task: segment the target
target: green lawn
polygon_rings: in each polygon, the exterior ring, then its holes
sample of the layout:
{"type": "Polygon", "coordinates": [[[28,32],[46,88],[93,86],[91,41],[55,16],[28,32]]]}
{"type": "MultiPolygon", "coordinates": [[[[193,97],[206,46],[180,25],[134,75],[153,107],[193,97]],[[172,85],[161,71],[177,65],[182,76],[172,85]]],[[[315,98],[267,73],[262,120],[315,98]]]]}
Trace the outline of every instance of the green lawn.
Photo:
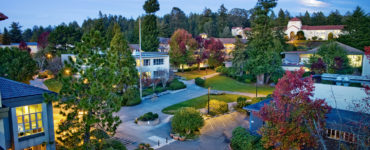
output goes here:
{"type": "Polygon", "coordinates": [[[198,77],[202,77],[210,74],[217,73],[213,70],[209,69],[206,70],[208,71],[204,70],[199,70],[201,71],[196,70],[184,72],[179,72],[175,73],[176,75],[184,77],[187,81],[188,80],[194,79],[198,77]]]}
{"type": "MultiPolygon", "coordinates": [[[[208,79],[206,79],[205,87],[207,87],[211,86],[211,89],[216,90],[229,91],[240,92],[251,93],[255,93],[255,85],[253,84],[249,84],[240,82],[231,78],[224,76],[219,75],[208,79]]],[[[258,86],[258,94],[269,95],[267,94],[272,94],[274,90],[274,88],[269,86],[258,86]]]]}
{"type": "MultiPolygon", "coordinates": [[[[162,112],[168,114],[173,114],[179,109],[183,107],[193,107],[197,109],[204,108],[206,107],[208,99],[208,95],[205,95],[195,98],[179,103],[172,105],[163,109],[162,112]]],[[[236,101],[238,97],[246,97],[238,95],[224,94],[226,95],[210,95],[210,99],[215,99],[221,101],[223,101],[227,103],[236,101]]],[[[247,97],[245,98],[249,99],[251,99],[247,97]]]]}
{"type": "Polygon", "coordinates": [[[60,91],[62,87],[62,83],[61,83],[55,79],[47,79],[49,80],[45,80],[44,83],[48,88],[48,89],[57,93],[59,93],[59,91],[60,91]]]}

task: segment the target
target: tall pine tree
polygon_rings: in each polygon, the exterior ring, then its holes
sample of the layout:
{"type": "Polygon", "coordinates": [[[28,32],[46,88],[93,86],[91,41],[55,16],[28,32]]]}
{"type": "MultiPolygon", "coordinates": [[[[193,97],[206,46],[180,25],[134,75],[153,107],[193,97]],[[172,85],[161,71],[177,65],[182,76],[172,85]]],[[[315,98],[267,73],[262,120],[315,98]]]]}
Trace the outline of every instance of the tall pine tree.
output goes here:
{"type": "Polygon", "coordinates": [[[5,27],[4,30],[2,37],[2,44],[5,45],[9,45],[11,43],[11,39],[8,31],[5,27]]]}
{"type": "Polygon", "coordinates": [[[144,9],[147,14],[144,17],[142,28],[142,49],[145,51],[150,51],[155,52],[153,51],[158,51],[159,43],[158,36],[159,32],[157,26],[157,18],[154,13],[160,9],[159,6],[159,4],[157,0],[147,0],[143,6],[144,9]]]}
{"type": "Polygon", "coordinates": [[[19,23],[13,22],[12,23],[10,27],[9,35],[10,35],[11,42],[16,43],[21,43],[19,42],[23,41],[21,29],[21,25],[20,27],[19,23]]]}

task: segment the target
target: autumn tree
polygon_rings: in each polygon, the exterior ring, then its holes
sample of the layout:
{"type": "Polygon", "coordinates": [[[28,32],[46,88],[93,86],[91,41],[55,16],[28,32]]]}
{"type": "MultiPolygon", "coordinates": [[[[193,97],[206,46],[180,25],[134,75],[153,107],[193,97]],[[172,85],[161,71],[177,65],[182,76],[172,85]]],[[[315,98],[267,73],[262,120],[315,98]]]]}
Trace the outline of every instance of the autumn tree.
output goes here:
{"type": "Polygon", "coordinates": [[[280,79],[275,88],[273,95],[273,99],[270,103],[263,106],[257,114],[266,124],[258,131],[262,136],[262,142],[265,148],[280,149],[299,149],[318,146],[319,142],[325,147],[324,141],[322,137],[324,133],[325,121],[325,114],[329,112],[331,108],[327,104],[323,99],[312,99],[314,87],[313,81],[311,77],[301,79],[305,71],[301,68],[298,72],[293,72],[287,71],[285,75],[280,79]]]}
{"type": "Polygon", "coordinates": [[[28,83],[37,72],[38,68],[35,61],[32,58],[29,52],[20,50],[21,49],[15,48],[0,48],[0,76],[11,79],[17,81],[28,83]]]}
{"type": "Polygon", "coordinates": [[[159,44],[158,35],[159,34],[157,26],[157,18],[154,13],[158,11],[160,8],[159,9],[159,4],[157,0],[146,0],[144,6],[143,4],[143,8],[147,14],[144,17],[143,23],[142,26],[142,49],[145,51],[158,51],[159,44]]]}
{"type": "Polygon", "coordinates": [[[219,40],[214,38],[210,38],[205,44],[206,52],[207,50],[209,54],[208,61],[208,65],[211,67],[217,67],[222,65],[224,61],[225,57],[225,52],[221,50],[225,49],[224,48],[223,43],[219,40]]]}
{"type": "Polygon", "coordinates": [[[97,149],[96,145],[100,143],[99,133],[104,133],[110,136],[114,135],[118,126],[121,122],[118,116],[112,114],[120,110],[124,97],[116,92],[123,89],[117,89],[117,85],[121,85],[123,78],[131,78],[128,73],[128,70],[122,73],[117,71],[123,69],[118,67],[116,60],[120,57],[113,51],[107,51],[103,38],[99,31],[93,31],[83,36],[81,42],[76,44],[76,48],[74,52],[76,55],[76,62],[70,61],[65,64],[64,72],[69,71],[68,73],[62,74],[59,79],[63,86],[56,98],[46,95],[46,99],[51,100],[56,100],[59,102],[56,106],[60,108],[62,114],[65,118],[59,125],[57,133],[64,136],[57,137],[57,141],[66,149],[97,149]]]}
{"type": "Polygon", "coordinates": [[[48,45],[48,38],[50,33],[48,32],[44,32],[38,37],[37,44],[38,49],[45,49],[48,45]]]}
{"type": "Polygon", "coordinates": [[[177,67],[181,67],[182,71],[183,71],[185,65],[189,63],[194,62],[194,58],[193,57],[194,51],[197,47],[197,42],[192,37],[192,35],[185,30],[183,29],[177,29],[171,37],[169,42],[170,46],[170,52],[169,50],[170,60],[171,64],[177,67]]]}
{"type": "Polygon", "coordinates": [[[20,42],[18,47],[20,50],[30,52],[31,49],[29,48],[26,42],[22,41],[23,42],[20,42]]]}
{"type": "Polygon", "coordinates": [[[197,65],[198,71],[200,71],[200,65],[201,63],[205,63],[206,59],[207,60],[209,56],[209,52],[210,51],[206,50],[205,46],[207,41],[207,39],[204,39],[200,36],[198,36],[194,39],[197,41],[198,46],[195,52],[194,51],[195,62],[197,65]]]}

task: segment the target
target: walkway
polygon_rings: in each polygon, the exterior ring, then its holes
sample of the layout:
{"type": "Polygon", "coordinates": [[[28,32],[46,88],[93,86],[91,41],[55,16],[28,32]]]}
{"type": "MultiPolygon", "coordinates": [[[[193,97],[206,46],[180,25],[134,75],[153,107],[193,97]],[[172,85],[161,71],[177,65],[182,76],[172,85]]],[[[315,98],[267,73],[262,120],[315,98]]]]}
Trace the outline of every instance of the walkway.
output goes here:
{"type": "Polygon", "coordinates": [[[43,83],[44,81],[44,79],[39,79],[36,77],[34,77],[34,80],[30,80],[30,85],[44,89],[48,90],[47,86],[43,83]]]}

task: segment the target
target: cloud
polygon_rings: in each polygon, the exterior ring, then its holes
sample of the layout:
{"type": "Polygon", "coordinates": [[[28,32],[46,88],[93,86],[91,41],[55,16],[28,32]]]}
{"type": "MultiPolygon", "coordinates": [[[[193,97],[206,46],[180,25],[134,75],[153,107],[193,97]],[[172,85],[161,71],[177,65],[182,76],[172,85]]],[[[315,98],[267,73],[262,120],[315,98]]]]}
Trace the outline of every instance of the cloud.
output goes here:
{"type": "Polygon", "coordinates": [[[326,7],[328,4],[322,1],[318,0],[300,0],[300,3],[306,6],[315,7],[326,7]]]}

